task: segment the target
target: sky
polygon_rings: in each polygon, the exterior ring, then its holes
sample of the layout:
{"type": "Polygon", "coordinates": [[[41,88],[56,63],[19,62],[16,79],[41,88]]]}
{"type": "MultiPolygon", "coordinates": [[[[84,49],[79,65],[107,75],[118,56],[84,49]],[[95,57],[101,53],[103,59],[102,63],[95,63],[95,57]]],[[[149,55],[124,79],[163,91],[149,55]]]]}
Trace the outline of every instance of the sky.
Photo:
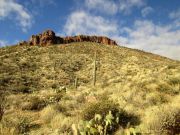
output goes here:
{"type": "Polygon", "coordinates": [[[180,60],[180,0],[0,0],[0,47],[16,44],[18,42],[24,40],[28,40],[31,35],[40,33],[47,29],[51,29],[56,32],[57,35],[62,36],[67,36],[82,34],[107,36],[117,41],[119,45],[125,46],[130,48],[134,48],[157,54],[168,57],[173,59],[180,60]]]}

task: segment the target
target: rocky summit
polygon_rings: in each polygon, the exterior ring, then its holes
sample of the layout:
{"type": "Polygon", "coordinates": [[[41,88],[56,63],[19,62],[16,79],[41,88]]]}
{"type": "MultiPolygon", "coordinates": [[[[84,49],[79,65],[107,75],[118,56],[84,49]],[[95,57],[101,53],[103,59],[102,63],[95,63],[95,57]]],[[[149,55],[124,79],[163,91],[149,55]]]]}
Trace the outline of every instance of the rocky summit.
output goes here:
{"type": "Polygon", "coordinates": [[[29,41],[25,41],[19,42],[19,45],[37,45],[44,46],[58,44],[66,44],[74,42],[92,42],[105,44],[110,45],[117,45],[117,43],[113,40],[107,37],[103,36],[90,36],[84,35],[72,36],[62,37],[56,36],[55,32],[54,32],[51,30],[47,30],[42,33],[37,35],[32,35],[29,41]]]}

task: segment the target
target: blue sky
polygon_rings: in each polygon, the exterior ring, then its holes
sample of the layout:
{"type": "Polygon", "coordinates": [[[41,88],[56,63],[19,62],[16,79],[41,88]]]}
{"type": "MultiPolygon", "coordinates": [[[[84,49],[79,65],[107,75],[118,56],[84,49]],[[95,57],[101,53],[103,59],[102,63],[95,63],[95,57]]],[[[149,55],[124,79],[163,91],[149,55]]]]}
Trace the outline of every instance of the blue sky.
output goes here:
{"type": "Polygon", "coordinates": [[[175,59],[180,60],[180,0],[0,0],[0,46],[14,44],[22,40],[28,40],[31,35],[34,34],[40,33],[46,29],[51,29],[61,36],[82,34],[99,35],[103,35],[108,36],[116,40],[121,45],[126,46],[131,48],[135,48],[158,54],[175,59]]]}

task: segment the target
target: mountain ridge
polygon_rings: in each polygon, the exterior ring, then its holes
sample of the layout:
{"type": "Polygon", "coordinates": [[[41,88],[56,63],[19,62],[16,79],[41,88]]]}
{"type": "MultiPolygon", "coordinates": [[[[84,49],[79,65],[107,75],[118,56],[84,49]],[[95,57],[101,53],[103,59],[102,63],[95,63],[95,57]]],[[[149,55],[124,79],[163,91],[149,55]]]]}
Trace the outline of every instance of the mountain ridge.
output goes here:
{"type": "Polygon", "coordinates": [[[84,41],[88,42],[92,42],[105,44],[110,45],[117,45],[116,41],[113,40],[107,37],[103,36],[94,36],[82,35],[72,36],[68,36],[64,37],[56,36],[55,32],[51,30],[46,30],[40,34],[34,35],[31,36],[29,40],[30,41],[22,41],[17,44],[22,45],[37,45],[44,46],[56,44],[66,44],[76,42],[84,42],[84,41]]]}

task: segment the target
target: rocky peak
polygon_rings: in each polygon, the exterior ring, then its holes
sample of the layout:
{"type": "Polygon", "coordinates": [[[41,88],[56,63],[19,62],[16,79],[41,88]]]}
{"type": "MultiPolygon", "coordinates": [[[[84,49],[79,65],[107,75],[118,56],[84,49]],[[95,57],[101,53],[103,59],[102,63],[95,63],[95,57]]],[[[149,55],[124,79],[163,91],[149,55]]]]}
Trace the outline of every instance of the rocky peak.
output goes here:
{"type": "Polygon", "coordinates": [[[56,36],[54,32],[51,30],[47,30],[45,31],[41,34],[36,35],[32,35],[29,41],[23,41],[18,44],[21,45],[37,45],[44,46],[56,44],[65,44],[75,42],[82,42],[86,41],[89,42],[93,42],[105,44],[112,45],[117,45],[117,43],[113,40],[107,37],[101,36],[92,36],[82,35],[74,36],[60,37],[56,36]]]}

